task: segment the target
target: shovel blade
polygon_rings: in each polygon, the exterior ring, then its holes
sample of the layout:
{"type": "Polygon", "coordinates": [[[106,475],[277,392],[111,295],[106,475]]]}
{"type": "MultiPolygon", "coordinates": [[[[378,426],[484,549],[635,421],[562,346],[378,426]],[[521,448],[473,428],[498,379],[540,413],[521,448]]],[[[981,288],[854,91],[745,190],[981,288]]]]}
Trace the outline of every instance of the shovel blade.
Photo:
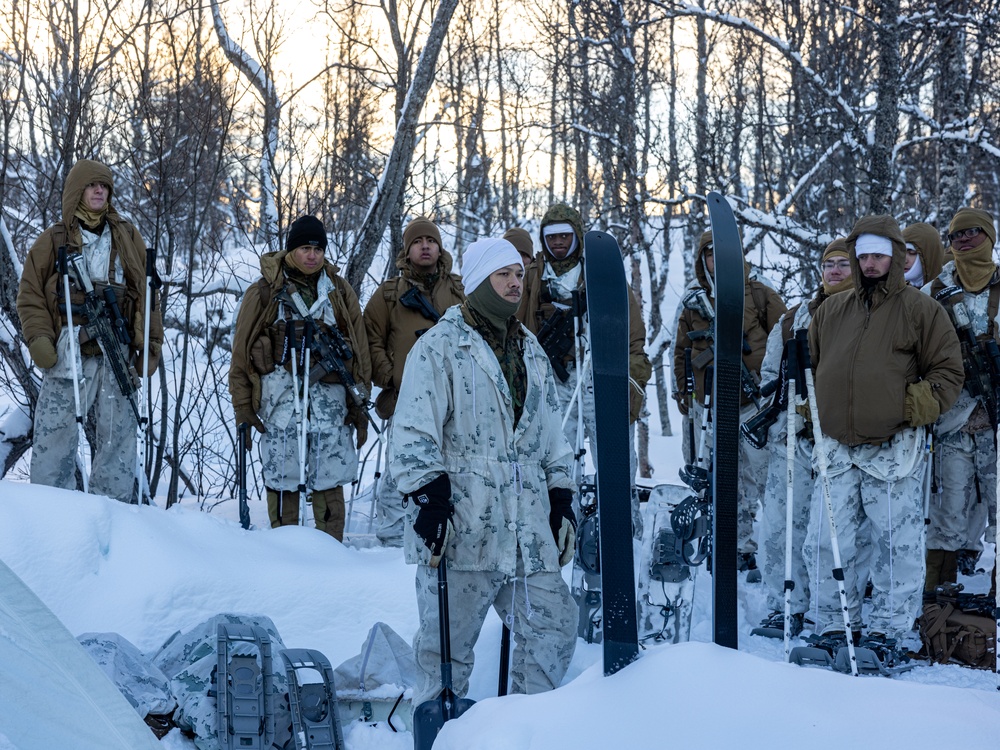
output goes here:
{"type": "Polygon", "coordinates": [[[467,698],[457,698],[450,691],[422,703],[414,710],[412,721],[414,744],[414,750],[431,750],[437,736],[446,721],[459,717],[474,705],[475,701],[467,698]]]}

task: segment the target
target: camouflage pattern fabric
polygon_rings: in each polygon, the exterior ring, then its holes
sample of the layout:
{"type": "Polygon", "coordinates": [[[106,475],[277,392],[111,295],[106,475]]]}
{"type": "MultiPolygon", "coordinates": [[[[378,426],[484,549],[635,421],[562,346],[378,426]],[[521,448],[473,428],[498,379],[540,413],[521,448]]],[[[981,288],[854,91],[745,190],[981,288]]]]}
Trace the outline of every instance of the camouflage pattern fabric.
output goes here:
{"type": "MultiPolygon", "coordinates": [[[[346,484],[353,480],[357,472],[358,456],[350,426],[343,424],[348,414],[344,385],[320,383],[309,386],[308,422],[305,485],[311,489],[328,489],[346,484]]],[[[299,484],[298,422],[295,418],[291,375],[281,367],[261,378],[261,404],[259,414],[267,430],[259,439],[265,486],[277,490],[295,490],[299,484]]]]}
{"type": "MultiPolygon", "coordinates": [[[[405,517],[404,498],[402,493],[398,489],[397,484],[387,461],[379,483],[376,504],[378,519],[378,526],[376,532],[376,537],[383,546],[392,547],[403,547],[405,517]]],[[[387,443],[391,442],[391,436],[393,428],[393,419],[388,419],[385,424],[384,433],[387,443]]]]}
{"type": "MultiPolygon", "coordinates": [[[[830,488],[852,628],[860,628],[863,580],[860,550],[866,546],[870,551],[870,578],[873,586],[872,607],[868,620],[868,628],[894,638],[907,634],[920,611],[924,576],[923,464],[913,463],[909,475],[878,477],[854,464],[845,470],[830,473],[830,488]]],[[[805,554],[813,590],[818,593],[818,609],[815,620],[818,632],[844,629],[836,581],[832,579],[833,558],[815,554],[821,546],[820,529],[828,528],[828,523],[812,523],[807,534],[805,554]]],[[[824,508],[822,482],[818,479],[814,488],[814,508],[824,508]]],[[[840,446],[849,452],[872,448],[868,445],[852,449],[840,446]]],[[[826,443],[836,443],[827,437],[826,443]]],[[[894,452],[888,447],[886,454],[894,452]]]]}
{"type": "MultiPolygon", "coordinates": [[[[287,679],[279,653],[285,647],[271,619],[261,615],[254,616],[223,614],[216,616],[184,633],[177,633],[169,639],[151,661],[170,679],[171,689],[179,704],[173,718],[178,727],[195,735],[194,743],[198,750],[221,750],[216,732],[217,716],[215,673],[218,665],[217,648],[217,628],[220,623],[251,625],[263,628],[270,635],[272,659],[275,747],[284,747],[291,738],[291,716],[287,698],[287,679]]],[[[257,651],[251,643],[237,642],[230,649],[230,655],[254,655],[257,651]]]]}
{"type": "MultiPolygon", "coordinates": [[[[81,407],[85,414],[93,407],[96,421],[97,439],[92,458],[88,489],[92,494],[103,495],[128,503],[133,499],[136,459],[137,423],[131,407],[121,392],[103,356],[93,357],[83,356],[79,361],[81,407]]],[[[30,479],[31,483],[77,490],[75,472],[80,429],[74,419],[75,410],[73,379],[45,370],[35,410],[30,479]]],[[[62,361],[68,361],[68,328],[63,328],[57,350],[62,361]]]]}
{"type": "Polygon", "coordinates": [[[973,434],[960,430],[939,438],[936,448],[940,493],[931,497],[929,511],[930,522],[927,528],[927,548],[956,551],[964,549],[982,551],[984,531],[988,542],[996,542],[995,520],[996,516],[997,456],[994,432],[988,427],[973,434]]]}
{"type": "MultiPolygon", "coordinates": [[[[389,466],[401,492],[411,493],[446,472],[451,479],[454,533],[445,551],[452,571],[490,571],[512,576],[520,559],[528,574],[559,571],[558,554],[549,523],[548,489],[559,487],[575,490],[570,472],[571,452],[561,431],[552,373],[546,356],[534,336],[526,336],[524,357],[528,379],[523,416],[515,427],[510,390],[496,358],[481,336],[468,325],[458,307],[449,308],[436,326],[420,337],[409,355],[403,377],[389,448],[389,466]]],[[[428,563],[429,551],[411,528],[418,509],[408,504],[404,546],[407,563],[428,563]]]]}
{"type": "MultiPolygon", "coordinates": [[[[454,690],[459,697],[466,696],[475,659],[474,648],[487,613],[491,606],[512,629],[511,693],[532,694],[554,689],[560,685],[567,671],[575,650],[578,609],[560,573],[542,571],[525,576],[520,556],[517,571],[513,577],[497,572],[460,571],[448,569],[448,584],[450,639],[454,690]]],[[[413,647],[421,677],[414,691],[413,706],[435,697],[441,690],[441,660],[439,627],[437,570],[419,564],[416,575],[416,589],[420,626],[414,638],[413,647]]]]}
{"type": "Polygon", "coordinates": [[[142,719],[151,714],[161,716],[172,714],[177,704],[170,688],[169,680],[138,648],[118,633],[86,633],[78,636],[78,641],[125,697],[142,719]]]}

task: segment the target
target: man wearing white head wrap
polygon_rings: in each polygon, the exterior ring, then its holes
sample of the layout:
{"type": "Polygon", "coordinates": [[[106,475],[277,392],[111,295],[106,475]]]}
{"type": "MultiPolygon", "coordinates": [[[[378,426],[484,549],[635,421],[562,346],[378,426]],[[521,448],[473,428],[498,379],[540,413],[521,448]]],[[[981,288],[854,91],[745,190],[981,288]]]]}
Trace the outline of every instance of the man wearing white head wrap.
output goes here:
{"type": "Polygon", "coordinates": [[[522,293],[523,264],[515,247],[506,240],[489,238],[475,242],[465,250],[462,269],[467,301],[448,309],[437,324],[417,340],[406,362],[389,447],[389,466],[399,488],[411,498],[404,547],[407,563],[417,564],[416,585],[420,623],[413,646],[423,676],[413,698],[415,705],[439,692],[440,651],[436,570],[443,556],[448,559],[452,658],[455,692],[465,696],[474,662],[474,647],[488,609],[492,606],[514,632],[513,693],[536,693],[559,686],[574,653],[577,607],[559,570],[573,558],[576,524],[571,505],[574,484],[571,474],[572,455],[561,428],[552,372],[543,348],[514,316],[522,293]]]}
{"type": "MultiPolygon", "coordinates": [[[[898,640],[909,633],[921,607],[924,572],[924,463],[921,459],[927,427],[954,403],[963,381],[961,348],[943,307],[904,281],[905,243],[896,220],[890,216],[869,216],[858,221],[846,242],[856,289],[831,296],[815,313],[809,331],[818,413],[814,468],[821,468],[817,457],[823,454],[841,554],[851,630],[860,630],[863,582],[858,581],[858,556],[866,546],[871,553],[872,608],[868,616],[868,638],[862,643],[883,658],[896,659],[898,640]]],[[[830,578],[833,561],[824,554],[809,575],[819,599],[816,623],[821,633],[839,632],[846,640],[844,619],[835,581],[830,578]]],[[[809,550],[818,549],[820,524],[811,524],[804,549],[807,562],[814,559],[809,550]]],[[[814,504],[823,493],[823,482],[816,482],[814,504]]]]}

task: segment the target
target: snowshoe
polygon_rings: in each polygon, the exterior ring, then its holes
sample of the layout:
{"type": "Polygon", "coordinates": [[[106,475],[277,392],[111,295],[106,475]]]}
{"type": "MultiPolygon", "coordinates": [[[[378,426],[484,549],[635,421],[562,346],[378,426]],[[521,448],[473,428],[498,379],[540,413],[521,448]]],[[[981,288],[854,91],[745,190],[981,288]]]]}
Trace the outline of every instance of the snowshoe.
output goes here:
{"type": "Polygon", "coordinates": [[[334,671],[328,659],[319,651],[308,649],[287,649],[280,652],[288,678],[289,698],[293,724],[293,733],[296,750],[344,750],[344,744],[338,712],[338,702],[334,679],[334,671]],[[317,683],[303,683],[302,676],[315,677],[316,673],[323,679],[317,683]]]}
{"type": "MultiPolygon", "coordinates": [[[[880,674],[884,676],[892,676],[909,670],[915,667],[916,663],[912,662],[908,653],[899,648],[896,639],[886,638],[882,633],[871,633],[854,649],[859,674],[880,674]]],[[[849,650],[845,646],[839,650],[836,656],[834,668],[839,671],[850,672],[849,650]]]]}
{"type": "MultiPolygon", "coordinates": [[[[761,621],[761,625],[751,631],[751,635],[755,635],[783,640],[784,636],[785,620],[783,611],[774,611],[769,614],[768,617],[761,621]]],[[[793,613],[790,618],[790,633],[791,637],[796,637],[801,633],[804,627],[804,614],[800,613],[793,613]]]]}
{"type": "MultiPolygon", "coordinates": [[[[804,639],[808,645],[792,648],[789,654],[789,662],[802,666],[820,666],[845,671],[837,666],[836,658],[841,651],[848,653],[846,636],[844,631],[832,631],[822,635],[812,634],[804,639]]],[[[856,643],[860,638],[860,632],[852,631],[852,638],[856,643]]],[[[850,673],[850,666],[848,657],[846,672],[850,673]]]]}
{"type": "Polygon", "coordinates": [[[982,571],[977,570],[977,563],[981,554],[975,550],[963,549],[958,551],[956,558],[956,566],[958,573],[964,576],[971,577],[982,571]]]}

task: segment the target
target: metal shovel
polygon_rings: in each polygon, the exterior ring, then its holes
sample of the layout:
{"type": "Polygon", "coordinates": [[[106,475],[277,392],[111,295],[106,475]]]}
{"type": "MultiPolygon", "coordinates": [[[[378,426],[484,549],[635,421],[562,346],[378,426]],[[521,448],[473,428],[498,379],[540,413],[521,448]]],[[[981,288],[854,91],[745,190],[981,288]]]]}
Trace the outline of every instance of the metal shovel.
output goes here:
{"type": "Polygon", "coordinates": [[[447,585],[446,560],[443,556],[437,568],[438,574],[439,623],[441,660],[441,675],[442,689],[438,696],[422,703],[414,710],[412,723],[413,727],[414,750],[431,750],[437,736],[446,721],[459,717],[476,702],[467,698],[458,698],[453,691],[450,649],[450,630],[447,585]]]}

